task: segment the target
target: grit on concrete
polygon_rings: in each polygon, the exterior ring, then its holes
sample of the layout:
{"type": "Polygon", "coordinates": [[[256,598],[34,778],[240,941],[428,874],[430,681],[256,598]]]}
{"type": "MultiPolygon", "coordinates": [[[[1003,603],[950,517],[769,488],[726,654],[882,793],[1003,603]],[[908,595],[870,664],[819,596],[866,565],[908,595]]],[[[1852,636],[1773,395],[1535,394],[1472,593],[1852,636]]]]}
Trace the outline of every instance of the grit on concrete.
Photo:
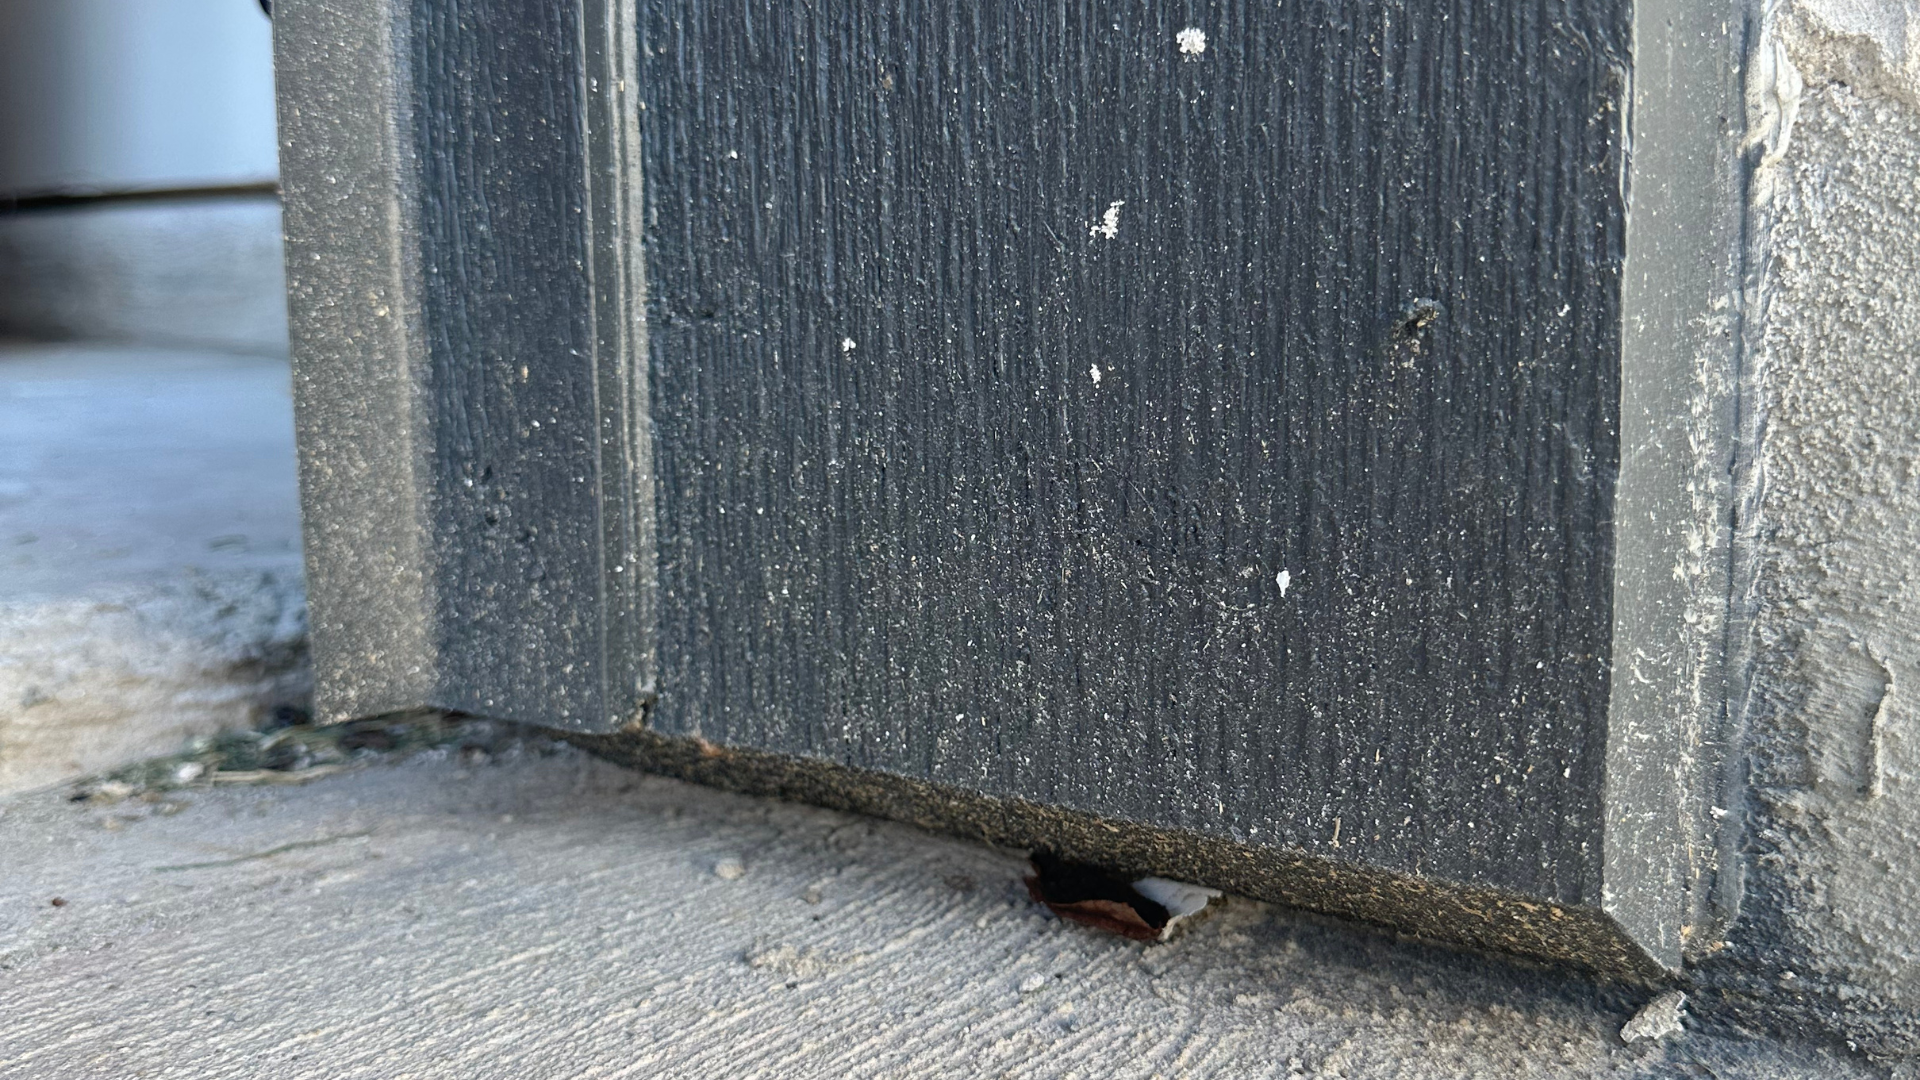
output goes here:
{"type": "Polygon", "coordinates": [[[1617,1033],[1648,992],[1601,989],[1561,974],[1453,955],[1230,898],[1170,944],[1143,945],[1059,921],[1024,896],[1022,855],[844,814],[716,791],[625,771],[555,744],[507,740],[486,750],[442,748],[301,784],[184,788],[99,806],[58,787],[0,801],[0,1073],[10,1077],[888,1077],[1382,1077],[1885,1076],[1844,1053],[1696,1030],[1677,1040],[1622,1045],[1617,1033]]]}

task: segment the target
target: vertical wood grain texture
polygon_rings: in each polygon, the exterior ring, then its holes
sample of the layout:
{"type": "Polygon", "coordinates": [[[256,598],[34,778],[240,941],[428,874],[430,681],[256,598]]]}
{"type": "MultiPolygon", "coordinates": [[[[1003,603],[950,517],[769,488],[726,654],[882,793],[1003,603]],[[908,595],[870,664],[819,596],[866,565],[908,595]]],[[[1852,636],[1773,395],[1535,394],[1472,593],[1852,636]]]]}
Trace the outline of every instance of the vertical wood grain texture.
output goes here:
{"type": "MultiPolygon", "coordinates": [[[[632,517],[642,512],[628,428],[645,382],[618,396],[635,375],[604,320],[626,314],[623,304],[596,312],[597,227],[625,224],[608,206],[593,207],[590,166],[618,168],[595,158],[590,99],[609,72],[586,69],[586,39],[609,28],[591,23],[603,4],[526,5],[497,0],[422,0],[413,6],[412,66],[420,176],[419,229],[433,416],[434,529],[445,587],[436,610],[441,676],[437,705],[490,715],[541,719],[564,726],[592,725],[637,709],[646,656],[631,591],[620,586],[643,562],[632,517]]],[[[628,286],[613,279],[599,292],[617,294],[628,286]]]]}
{"type": "Polygon", "coordinates": [[[1616,467],[1626,5],[1620,2],[1191,4],[790,4],[643,2],[642,116],[660,513],[662,686],[655,728],[1141,821],[1577,904],[1597,904],[1610,609],[1609,509],[1616,467]],[[1190,26],[1206,34],[1204,52],[1182,51],[1175,35],[1190,26]]]}
{"type": "Polygon", "coordinates": [[[630,7],[615,0],[536,6],[501,0],[308,0],[287,5],[275,19],[287,192],[295,374],[320,715],[333,719],[430,706],[578,728],[615,725],[638,714],[651,690],[651,496],[633,198],[638,194],[630,102],[634,36],[630,7]]]}

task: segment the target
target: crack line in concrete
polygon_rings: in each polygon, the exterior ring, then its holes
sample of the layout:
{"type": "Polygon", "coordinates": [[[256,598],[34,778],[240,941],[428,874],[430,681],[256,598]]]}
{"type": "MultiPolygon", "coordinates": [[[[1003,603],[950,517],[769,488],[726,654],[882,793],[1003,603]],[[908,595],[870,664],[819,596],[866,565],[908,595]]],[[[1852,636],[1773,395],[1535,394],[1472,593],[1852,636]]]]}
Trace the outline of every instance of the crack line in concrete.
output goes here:
{"type": "Polygon", "coordinates": [[[373,833],[369,830],[311,840],[291,842],[264,851],[222,860],[154,867],[156,873],[227,867],[251,861],[270,858],[293,851],[324,846],[347,840],[370,837],[373,833]]]}

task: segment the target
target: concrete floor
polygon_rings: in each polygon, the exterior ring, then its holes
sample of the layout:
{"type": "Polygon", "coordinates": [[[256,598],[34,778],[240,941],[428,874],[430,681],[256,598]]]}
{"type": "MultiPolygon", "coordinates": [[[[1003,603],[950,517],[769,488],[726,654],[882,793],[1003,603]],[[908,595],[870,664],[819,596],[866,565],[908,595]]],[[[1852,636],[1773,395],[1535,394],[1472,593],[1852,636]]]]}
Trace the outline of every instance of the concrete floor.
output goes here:
{"type": "Polygon", "coordinates": [[[284,360],[120,345],[0,343],[0,792],[29,789],[145,757],[173,753],[190,737],[254,724],[263,711],[305,696],[304,604],[288,366],[284,360]]]}
{"type": "Polygon", "coordinates": [[[81,803],[66,786],[0,800],[0,1075],[11,1077],[1286,1077],[1858,1077],[1890,1075],[1836,1049],[1755,1041],[1699,1024],[1677,1039],[1623,1045],[1619,1030],[1648,995],[1421,947],[1230,898],[1169,944],[1143,945],[1060,921],[1025,897],[1021,855],[925,834],[902,826],[636,775],[554,744],[478,724],[461,741],[410,754],[362,752],[340,772],[306,783],[208,784],[213,772],[171,791],[107,787],[81,803]]]}

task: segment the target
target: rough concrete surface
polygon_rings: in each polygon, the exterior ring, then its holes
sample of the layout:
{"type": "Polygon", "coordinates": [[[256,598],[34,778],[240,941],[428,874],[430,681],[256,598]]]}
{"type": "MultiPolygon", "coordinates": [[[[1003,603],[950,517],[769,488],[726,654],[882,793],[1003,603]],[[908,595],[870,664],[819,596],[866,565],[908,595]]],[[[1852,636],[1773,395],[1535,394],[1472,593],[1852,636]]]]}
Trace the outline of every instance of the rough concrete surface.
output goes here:
{"type": "Polygon", "coordinates": [[[72,801],[65,788],[0,799],[0,1053],[0,1074],[23,1077],[750,1077],[1530,1077],[1885,1077],[1844,1050],[1753,1041],[1709,1027],[1622,1044],[1619,1031],[1653,995],[1429,949],[1229,897],[1167,945],[1137,943],[1056,919],[1025,896],[1021,854],[933,836],[896,824],[691,786],[622,770],[555,745],[498,739],[445,747],[301,785],[175,789],[109,803],[72,801]]]}
{"type": "Polygon", "coordinates": [[[90,206],[37,209],[0,215],[0,334],[39,338],[111,340],[287,356],[288,338],[279,205],[271,196],[104,203],[90,206]]]}
{"type": "Polygon", "coordinates": [[[1784,53],[1773,115],[1788,126],[1771,140],[1755,189],[1757,222],[1767,227],[1759,274],[1754,402],[1764,411],[1756,478],[1762,492],[1752,539],[1757,574],[1750,730],[1755,819],[1743,922],[1732,935],[1772,994],[1875,1046],[1920,1047],[1920,910],[1920,639],[1920,241],[1920,39],[1920,4],[1869,0],[1801,0],[1776,9],[1771,28],[1784,53]]]}
{"type": "Polygon", "coordinates": [[[175,752],[186,738],[255,723],[262,709],[303,699],[305,630],[287,368],[274,359],[126,348],[11,345],[0,349],[0,791],[25,789],[143,757],[175,752]]]}

